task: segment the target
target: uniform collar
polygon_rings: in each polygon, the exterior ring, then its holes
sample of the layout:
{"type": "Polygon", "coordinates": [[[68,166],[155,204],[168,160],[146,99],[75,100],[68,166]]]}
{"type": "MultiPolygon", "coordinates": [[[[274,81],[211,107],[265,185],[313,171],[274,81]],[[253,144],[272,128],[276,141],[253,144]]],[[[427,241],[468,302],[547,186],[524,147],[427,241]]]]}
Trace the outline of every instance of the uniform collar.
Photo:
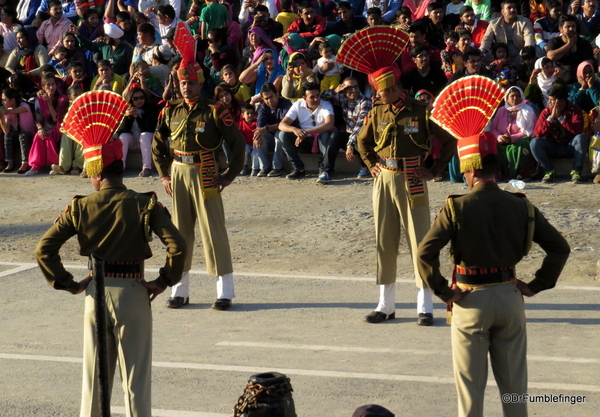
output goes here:
{"type": "Polygon", "coordinates": [[[472,191],[489,190],[499,189],[498,183],[494,182],[478,182],[478,183],[474,185],[472,191]]]}
{"type": "MultiPolygon", "coordinates": [[[[405,109],[411,111],[412,112],[414,99],[407,95],[406,98],[404,105],[401,109],[400,111],[405,109]]],[[[399,113],[399,109],[391,105],[391,104],[386,106],[386,112],[391,112],[395,114],[399,113]]]]}
{"type": "Polygon", "coordinates": [[[125,190],[128,188],[123,184],[122,184],[111,182],[105,182],[103,183],[102,183],[100,191],[102,191],[112,189],[121,189],[125,190]]]}

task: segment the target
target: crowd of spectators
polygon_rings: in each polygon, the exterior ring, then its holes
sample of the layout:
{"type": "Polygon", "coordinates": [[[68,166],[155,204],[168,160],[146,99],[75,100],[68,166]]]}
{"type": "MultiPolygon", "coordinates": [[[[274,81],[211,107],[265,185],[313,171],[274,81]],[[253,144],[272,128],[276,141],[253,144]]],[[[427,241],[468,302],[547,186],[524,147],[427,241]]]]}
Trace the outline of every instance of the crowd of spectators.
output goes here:
{"type": "MultiPolygon", "coordinates": [[[[356,154],[356,136],[377,97],[362,74],[337,64],[336,55],[342,43],[355,32],[369,26],[388,25],[409,33],[409,42],[398,60],[405,92],[430,104],[447,84],[462,77],[476,74],[497,80],[506,89],[506,97],[487,129],[497,136],[501,159],[500,179],[526,177],[552,183],[555,177],[552,158],[573,158],[571,181],[580,183],[585,159],[590,157],[596,182],[600,182],[597,129],[600,80],[598,69],[600,22],[597,0],[576,0],[571,3],[558,0],[453,0],[449,2],[425,0],[318,0],[297,2],[290,0],[32,0],[0,0],[0,87],[3,93],[0,114],[0,169],[33,176],[50,168],[50,175],[86,175],[80,148],[59,131],[70,102],[89,90],[109,90],[122,95],[130,106],[116,135],[123,143],[125,156],[133,148],[142,153],[142,176],[152,175],[151,145],[160,110],[169,100],[180,98],[175,69],[180,59],[174,40],[177,25],[189,27],[197,42],[197,60],[203,67],[206,79],[202,94],[226,105],[247,140],[247,161],[241,175],[276,177],[284,174],[285,158],[292,167],[291,179],[305,176],[301,152],[320,153],[318,182],[327,183],[333,174],[337,155],[343,153],[348,161],[356,162],[360,178],[370,175],[356,154]]],[[[461,181],[456,160],[449,167],[450,181],[461,181]]],[[[435,141],[429,159],[436,156],[435,141]]]]}

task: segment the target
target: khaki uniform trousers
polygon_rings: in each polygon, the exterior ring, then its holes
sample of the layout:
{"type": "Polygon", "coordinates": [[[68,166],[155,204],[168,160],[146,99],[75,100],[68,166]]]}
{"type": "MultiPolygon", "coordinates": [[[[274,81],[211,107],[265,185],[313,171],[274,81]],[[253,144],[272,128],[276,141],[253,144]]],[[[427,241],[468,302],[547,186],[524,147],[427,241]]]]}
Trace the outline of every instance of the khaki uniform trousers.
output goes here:
{"type": "Polygon", "coordinates": [[[229,242],[225,225],[225,218],[223,205],[221,197],[213,199],[204,199],[200,184],[199,165],[174,164],[172,166],[171,180],[173,195],[173,222],[185,239],[187,244],[187,249],[184,271],[190,271],[192,264],[192,258],[195,239],[195,224],[198,219],[204,252],[207,271],[209,275],[222,276],[233,272],[229,242]]]}
{"type": "Polygon", "coordinates": [[[397,259],[401,234],[401,229],[404,229],[413,264],[416,286],[423,289],[423,283],[417,268],[417,246],[430,228],[430,221],[429,202],[419,207],[410,208],[405,181],[405,174],[400,172],[388,170],[381,168],[381,172],[374,181],[373,200],[377,249],[377,284],[391,284],[396,282],[397,268],[397,259]]]}
{"type": "MultiPolygon", "coordinates": [[[[483,417],[484,396],[488,373],[488,352],[489,352],[492,368],[500,393],[512,393],[521,395],[527,392],[527,355],[526,326],[523,297],[519,290],[510,283],[477,288],[454,304],[453,310],[451,332],[454,373],[458,396],[459,417],[483,417]]],[[[504,417],[527,417],[527,404],[523,402],[519,403],[502,402],[504,417]]]]}
{"type": "MultiPolygon", "coordinates": [[[[151,377],[152,355],[152,316],[148,291],[134,279],[105,278],[107,341],[109,372],[109,393],[112,392],[113,382],[117,359],[121,373],[122,386],[127,417],[151,417],[151,377]]],[[[99,406],[99,391],[98,370],[96,361],[97,347],[95,331],[94,298],[94,282],[92,281],[86,290],[84,322],[84,360],[81,413],[79,417],[101,417],[99,406]]]]}

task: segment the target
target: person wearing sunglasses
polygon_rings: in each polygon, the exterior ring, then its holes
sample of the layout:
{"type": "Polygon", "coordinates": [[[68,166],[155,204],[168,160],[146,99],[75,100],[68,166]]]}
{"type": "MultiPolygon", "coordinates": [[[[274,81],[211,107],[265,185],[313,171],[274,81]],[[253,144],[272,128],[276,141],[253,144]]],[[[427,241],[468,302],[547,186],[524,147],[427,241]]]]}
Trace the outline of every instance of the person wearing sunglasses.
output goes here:
{"type": "Polygon", "coordinates": [[[140,177],[147,177],[151,175],[152,163],[152,140],[157,124],[159,109],[154,102],[147,97],[147,93],[140,87],[134,87],[131,91],[130,107],[126,110],[124,119],[118,131],[117,131],[119,138],[123,143],[123,160],[124,168],[129,149],[140,149],[142,156],[142,170],[139,174],[140,177]]]}

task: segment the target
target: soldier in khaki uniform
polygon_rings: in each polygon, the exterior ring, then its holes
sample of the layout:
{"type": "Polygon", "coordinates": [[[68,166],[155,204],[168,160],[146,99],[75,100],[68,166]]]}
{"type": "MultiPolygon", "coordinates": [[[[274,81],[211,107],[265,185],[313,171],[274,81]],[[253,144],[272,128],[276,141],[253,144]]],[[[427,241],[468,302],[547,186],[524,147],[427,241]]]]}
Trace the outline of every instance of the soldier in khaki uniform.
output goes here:
{"type": "Polygon", "coordinates": [[[163,111],[153,141],[153,158],[166,192],[173,197],[173,221],[185,238],[189,249],[186,256],[183,276],[181,282],[173,288],[166,305],[171,308],[178,308],[189,303],[189,271],[192,265],[192,257],[195,238],[195,225],[198,220],[204,251],[208,274],[218,276],[217,289],[217,298],[212,307],[219,310],[228,309],[234,296],[233,270],[229,243],[227,235],[221,191],[232,182],[244,164],[245,142],[229,111],[222,105],[199,96],[204,79],[201,67],[196,62],[182,61],[178,73],[183,100],[171,101],[163,111]],[[217,153],[224,140],[232,153],[230,165],[224,173],[219,175],[217,153]]]}
{"type": "MultiPolygon", "coordinates": [[[[171,221],[168,212],[157,202],[155,193],[140,194],[127,189],[122,182],[122,144],[118,139],[102,146],[99,170],[95,171],[90,163],[87,171],[97,192],[87,197],[76,197],[42,238],[36,249],[36,258],[47,281],[54,288],[76,294],[86,291],[84,330],[84,360],[81,417],[100,417],[98,394],[99,384],[96,366],[96,351],[93,285],[90,277],[78,282],[74,281],[73,275],[65,270],[60,260],[59,249],[72,236],[77,236],[82,256],[97,255],[104,259],[109,375],[114,376],[117,359],[121,371],[122,387],[125,394],[126,413],[128,417],[146,417],[151,415],[152,318],[150,302],[167,287],[177,283],[182,275],[186,246],[185,241],[171,221]],[[152,256],[149,244],[154,232],[167,247],[166,261],[157,279],[149,282],[144,281],[144,260],[152,256]]],[[[91,156],[99,150],[84,144],[84,155],[91,156]]],[[[111,392],[113,380],[108,381],[111,392]]]]}
{"type": "Polygon", "coordinates": [[[397,271],[397,259],[401,230],[404,229],[413,261],[416,285],[419,289],[417,308],[419,325],[433,325],[433,299],[431,291],[424,286],[416,266],[416,248],[430,226],[430,215],[426,181],[440,175],[456,150],[454,138],[435,124],[429,122],[429,114],[424,104],[407,96],[399,82],[400,72],[395,63],[369,75],[369,81],[377,91],[380,102],[374,105],[357,137],[358,148],[361,156],[374,178],[373,199],[377,247],[377,282],[380,286],[380,301],[375,310],[363,319],[369,323],[376,323],[395,318],[395,286],[397,271]],[[438,138],[442,145],[439,158],[429,170],[421,165],[425,155],[430,149],[432,136],[438,138]]]}
{"type": "MultiPolygon", "coordinates": [[[[451,331],[454,372],[458,395],[459,417],[482,417],[488,366],[487,357],[489,353],[495,378],[501,394],[516,394],[521,397],[503,397],[503,412],[506,417],[527,417],[527,401],[523,394],[527,393],[526,330],[523,296],[530,296],[554,287],[570,252],[569,245],[562,236],[523,195],[501,191],[495,181],[497,166],[495,152],[497,139],[491,135],[480,135],[479,153],[482,159],[481,169],[474,169],[464,173],[471,192],[463,196],[450,196],[430,229],[419,246],[418,265],[422,278],[438,297],[450,304],[454,302],[451,331]],[[515,278],[515,266],[528,252],[532,241],[538,243],[546,253],[541,267],[535,274],[535,278],[527,284],[515,278]],[[455,266],[456,282],[450,285],[440,272],[439,253],[449,241],[451,245],[451,255],[455,266]]],[[[474,151],[468,147],[459,148],[459,154],[474,151]]]]}

